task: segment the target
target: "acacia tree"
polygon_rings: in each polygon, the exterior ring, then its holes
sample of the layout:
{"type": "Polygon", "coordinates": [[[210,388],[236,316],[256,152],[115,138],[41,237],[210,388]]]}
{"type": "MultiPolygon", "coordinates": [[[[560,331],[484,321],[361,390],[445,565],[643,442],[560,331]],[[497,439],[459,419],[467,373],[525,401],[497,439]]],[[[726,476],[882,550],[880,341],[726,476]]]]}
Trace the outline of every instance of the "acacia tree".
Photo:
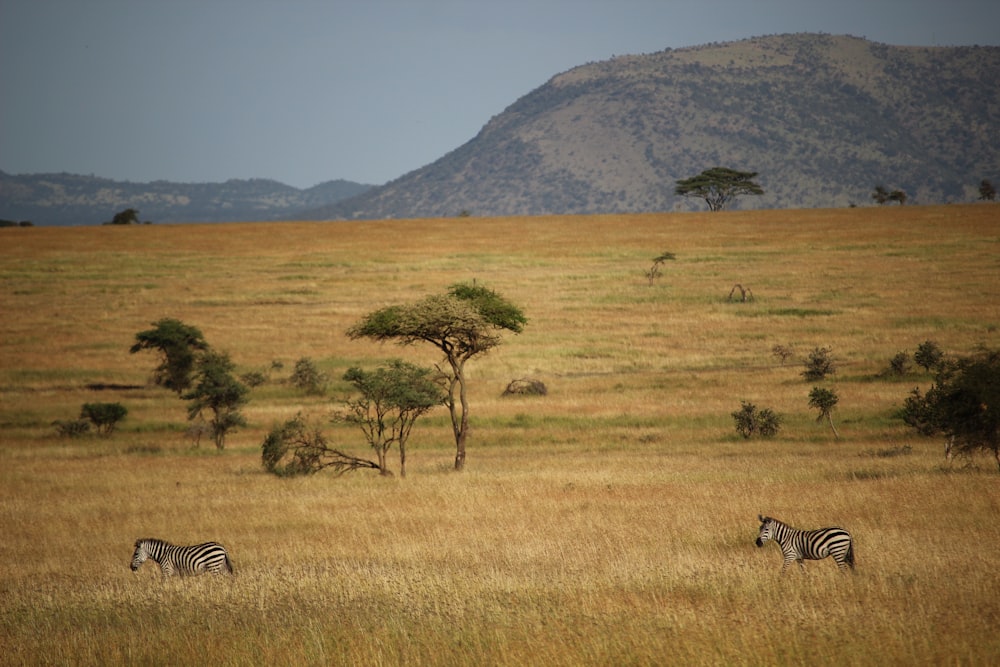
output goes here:
{"type": "Polygon", "coordinates": [[[447,394],[445,404],[449,410],[456,446],[455,470],[464,469],[469,425],[469,411],[465,365],[472,358],[486,353],[501,344],[503,331],[520,333],[527,321],[522,311],[494,291],[474,283],[453,284],[445,294],[429,296],[413,304],[389,306],[370,313],[348,330],[347,334],[351,339],[368,338],[381,342],[391,340],[404,345],[422,342],[431,344],[444,354],[444,365],[437,366],[443,376],[447,394]]]}
{"type": "Polygon", "coordinates": [[[189,401],[188,412],[189,421],[201,418],[205,409],[213,413],[209,425],[217,449],[223,449],[226,435],[237,427],[246,425],[246,420],[239,409],[248,402],[249,389],[233,376],[235,366],[226,354],[221,352],[209,351],[198,358],[194,387],[181,398],[189,401]]]}
{"type": "Polygon", "coordinates": [[[337,414],[336,419],[359,426],[376,455],[379,469],[383,475],[391,474],[386,465],[387,453],[394,443],[398,446],[400,459],[400,475],[405,478],[406,443],[416,419],[444,401],[441,387],[436,382],[430,369],[424,368],[399,360],[393,360],[389,365],[370,372],[354,367],[345,372],[344,379],[352,383],[360,391],[360,396],[346,401],[347,410],[337,414]]]}
{"type": "Polygon", "coordinates": [[[136,334],[136,342],[130,349],[130,353],[136,353],[143,350],[158,350],[161,358],[160,363],[154,371],[154,382],[179,394],[191,386],[191,379],[198,353],[207,351],[209,346],[200,330],[173,318],[163,318],[153,323],[153,328],[136,334]]]}
{"type": "Polygon", "coordinates": [[[757,176],[757,172],[744,172],[722,167],[716,167],[704,171],[693,177],[676,181],[675,194],[681,196],[695,197],[705,200],[711,211],[723,210],[729,202],[739,196],[746,195],[760,195],[764,193],[763,189],[752,180],[757,176]]]}
{"type": "Polygon", "coordinates": [[[809,394],[809,406],[815,408],[820,412],[816,421],[822,421],[825,417],[832,428],[835,438],[839,439],[839,434],[832,420],[832,411],[835,406],[839,402],[839,398],[833,390],[818,387],[814,387],[809,394]]]}
{"type": "Polygon", "coordinates": [[[979,189],[979,200],[986,201],[995,201],[997,193],[995,188],[989,179],[983,179],[980,184],[979,189]]]}

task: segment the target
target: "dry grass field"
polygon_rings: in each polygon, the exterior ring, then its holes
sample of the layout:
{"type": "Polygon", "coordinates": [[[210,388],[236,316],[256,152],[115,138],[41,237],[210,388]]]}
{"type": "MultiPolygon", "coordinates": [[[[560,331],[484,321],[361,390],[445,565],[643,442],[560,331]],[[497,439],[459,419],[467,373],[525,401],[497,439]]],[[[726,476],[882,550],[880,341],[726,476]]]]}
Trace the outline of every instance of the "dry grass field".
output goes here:
{"type": "MultiPolygon", "coordinates": [[[[917,438],[894,415],[911,389],[931,380],[918,368],[902,380],[879,377],[892,356],[931,338],[953,355],[1000,345],[1000,207],[978,205],[664,215],[22,229],[0,229],[0,652],[4,664],[565,665],[991,665],[1000,660],[1000,475],[990,457],[946,464],[940,440],[917,438]],[[475,278],[522,307],[529,320],[524,332],[470,365],[472,429],[465,472],[450,471],[454,452],[443,408],[419,420],[410,442],[406,479],[359,473],[284,479],[262,472],[259,446],[269,428],[301,411],[322,423],[348,388],[339,378],[350,365],[372,367],[394,356],[431,366],[434,350],[350,341],[344,331],[372,308],[416,299],[475,278]],[[155,355],[128,353],[135,335],[165,316],[196,326],[243,371],[268,371],[272,379],[251,394],[247,426],[231,435],[223,452],[185,440],[185,403],[149,382],[155,355]],[[842,524],[856,539],[857,572],[843,576],[829,559],[781,574],[778,546],[754,547],[759,512],[804,528],[842,524]],[[153,562],[129,572],[132,543],[143,536],[186,544],[217,539],[233,554],[236,576],[163,580],[153,562]],[[802,361],[814,347],[831,347],[839,372],[821,384],[837,391],[838,441],[810,408],[802,361]],[[59,438],[51,422],[75,417],[86,402],[122,402],[130,414],[111,437],[59,438]],[[772,440],[742,440],[729,417],[745,399],[784,415],[782,432],[772,440]],[[296,359],[312,358],[334,380],[326,397],[305,396],[285,382],[296,359]],[[515,377],[544,381],[548,396],[510,398],[500,394],[515,377]],[[678,256],[651,286],[643,274],[663,250],[678,256]],[[755,301],[735,304],[726,298],[735,283],[751,287],[755,301]],[[797,354],[784,365],[770,352],[777,343],[797,354]]],[[[360,433],[329,423],[325,433],[339,446],[366,455],[360,433]]]]}

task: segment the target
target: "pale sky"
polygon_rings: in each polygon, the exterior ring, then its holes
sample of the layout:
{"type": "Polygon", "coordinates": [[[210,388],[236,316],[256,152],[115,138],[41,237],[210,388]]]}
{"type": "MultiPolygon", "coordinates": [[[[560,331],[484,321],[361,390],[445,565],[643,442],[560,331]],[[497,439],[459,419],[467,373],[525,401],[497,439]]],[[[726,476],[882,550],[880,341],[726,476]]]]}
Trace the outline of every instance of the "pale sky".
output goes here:
{"type": "Polygon", "coordinates": [[[12,174],[66,172],[130,181],[220,182],[233,178],[271,178],[302,189],[335,178],[380,185],[430,163],[474,137],[490,118],[558,73],[615,55],[644,53],[771,34],[811,32],[852,35],[894,45],[1000,45],[1000,2],[993,0],[307,0],[0,0],[0,169],[12,174]]]}

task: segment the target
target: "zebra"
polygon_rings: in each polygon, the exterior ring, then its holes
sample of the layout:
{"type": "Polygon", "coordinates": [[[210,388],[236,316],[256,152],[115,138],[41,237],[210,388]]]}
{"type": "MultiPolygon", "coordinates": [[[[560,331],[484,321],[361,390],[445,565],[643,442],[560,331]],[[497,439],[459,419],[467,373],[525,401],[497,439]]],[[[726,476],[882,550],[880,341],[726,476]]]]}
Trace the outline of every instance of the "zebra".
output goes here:
{"type": "Polygon", "coordinates": [[[820,560],[832,555],[840,571],[845,571],[848,566],[853,571],[855,567],[853,541],[849,532],[843,528],[833,527],[811,530],[798,530],[776,519],[757,515],[761,523],[756,545],[761,548],[769,539],[778,543],[784,555],[784,562],[781,570],[782,575],[793,561],[797,562],[804,573],[803,559],[820,560]]]}
{"type": "Polygon", "coordinates": [[[130,568],[134,573],[149,558],[159,565],[164,576],[182,575],[195,575],[207,572],[218,574],[233,574],[233,566],[226,549],[220,544],[212,542],[191,546],[176,546],[160,539],[147,538],[136,541],[130,568]]]}

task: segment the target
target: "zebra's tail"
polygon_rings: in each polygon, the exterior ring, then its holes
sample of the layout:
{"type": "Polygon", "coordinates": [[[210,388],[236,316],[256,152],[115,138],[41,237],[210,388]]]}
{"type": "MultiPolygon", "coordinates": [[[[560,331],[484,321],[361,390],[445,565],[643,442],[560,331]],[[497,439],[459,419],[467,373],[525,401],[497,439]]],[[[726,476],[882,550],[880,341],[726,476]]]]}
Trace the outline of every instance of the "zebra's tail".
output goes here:
{"type": "Polygon", "coordinates": [[[849,543],[848,549],[845,558],[845,562],[848,564],[852,571],[855,570],[855,563],[854,544],[853,537],[849,543]]]}
{"type": "Polygon", "coordinates": [[[225,553],[225,557],[224,564],[226,571],[230,574],[234,574],[234,570],[233,565],[228,553],[225,553]]]}

